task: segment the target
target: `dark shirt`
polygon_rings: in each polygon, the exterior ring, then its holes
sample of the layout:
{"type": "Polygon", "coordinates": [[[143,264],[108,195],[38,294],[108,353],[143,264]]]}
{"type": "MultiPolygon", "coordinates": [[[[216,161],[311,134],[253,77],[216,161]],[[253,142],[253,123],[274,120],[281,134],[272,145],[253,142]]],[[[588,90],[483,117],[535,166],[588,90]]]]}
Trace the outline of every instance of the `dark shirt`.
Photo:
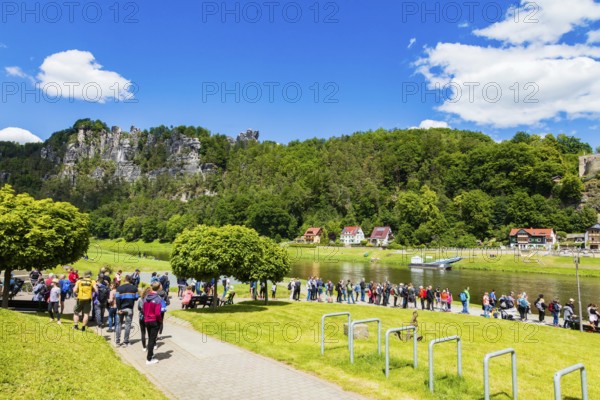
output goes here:
{"type": "Polygon", "coordinates": [[[134,309],[135,302],[138,297],[138,292],[137,287],[129,283],[118,286],[117,289],[116,297],[117,307],[118,310],[127,309],[134,309]]]}

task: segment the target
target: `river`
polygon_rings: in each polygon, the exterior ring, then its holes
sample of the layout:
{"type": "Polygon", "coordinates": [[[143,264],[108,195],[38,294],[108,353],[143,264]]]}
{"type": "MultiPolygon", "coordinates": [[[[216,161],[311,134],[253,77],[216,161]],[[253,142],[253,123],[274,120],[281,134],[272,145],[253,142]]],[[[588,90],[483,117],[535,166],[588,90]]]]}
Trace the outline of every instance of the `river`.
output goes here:
{"type": "MultiPolygon", "coordinates": [[[[449,288],[453,294],[455,300],[458,301],[458,295],[466,286],[470,287],[472,302],[478,303],[484,292],[495,289],[497,297],[504,293],[508,294],[511,290],[517,293],[525,291],[532,303],[539,294],[543,294],[547,302],[557,296],[563,305],[569,298],[577,299],[577,288],[574,268],[572,276],[543,274],[504,272],[495,272],[479,270],[464,270],[456,269],[449,271],[410,269],[405,266],[352,262],[317,262],[300,260],[293,263],[291,271],[289,275],[305,279],[311,276],[318,276],[325,280],[331,280],[335,282],[340,279],[356,281],[364,278],[368,281],[383,281],[388,280],[395,284],[412,282],[416,287],[420,285],[432,285],[432,287],[449,288]]],[[[581,291],[584,308],[590,303],[600,304],[600,278],[581,277],[581,291]]],[[[148,251],[146,255],[165,260],[169,260],[169,253],[148,251]]]]}
{"type": "MultiPolygon", "coordinates": [[[[511,290],[517,293],[525,291],[532,303],[539,294],[544,294],[546,302],[557,296],[563,305],[569,298],[577,299],[577,287],[574,269],[573,276],[506,272],[494,272],[478,270],[462,270],[456,269],[449,271],[410,269],[405,266],[347,262],[325,263],[306,261],[301,261],[293,264],[291,272],[292,276],[304,279],[310,276],[318,276],[325,280],[331,280],[335,283],[339,279],[351,279],[354,283],[364,277],[366,281],[383,281],[388,280],[395,284],[412,282],[414,286],[424,285],[431,285],[432,287],[449,288],[454,297],[458,302],[458,295],[466,286],[470,286],[470,292],[473,303],[479,303],[484,292],[495,289],[497,297],[504,293],[508,294],[511,290]]],[[[584,308],[590,303],[600,303],[599,292],[600,282],[597,278],[581,277],[581,291],[584,308]]]]}

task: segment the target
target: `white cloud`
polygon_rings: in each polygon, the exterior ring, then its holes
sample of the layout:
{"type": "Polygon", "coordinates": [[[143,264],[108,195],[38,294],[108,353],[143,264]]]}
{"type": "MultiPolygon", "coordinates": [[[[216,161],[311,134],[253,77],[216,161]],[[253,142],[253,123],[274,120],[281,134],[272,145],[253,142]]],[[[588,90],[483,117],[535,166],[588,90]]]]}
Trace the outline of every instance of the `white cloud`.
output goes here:
{"type": "Polygon", "coordinates": [[[0,42],[0,48],[4,49],[9,47],[5,44],[0,42]]]}
{"type": "Polygon", "coordinates": [[[589,44],[596,43],[600,43],[600,30],[593,30],[595,31],[591,31],[587,32],[587,43],[589,44]]]}
{"type": "Polygon", "coordinates": [[[411,38],[409,41],[409,45],[408,43],[407,49],[409,49],[413,46],[416,41],[416,38],[411,38]]]}
{"type": "Polygon", "coordinates": [[[0,130],[0,141],[8,141],[20,143],[20,144],[42,142],[40,138],[29,131],[21,128],[13,127],[8,127],[0,130]]]}
{"type": "Polygon", "coordinates": [[[5,72],[6,72],[8,76],[12,76],[16,77],[30,80],[33,83],[35,83],[35,79],[31,76],[24,72],[20,67],[16,66],[12,66],[10,67],[5,67],[5,72]]]}
{"type": "Polygon", "coordinates": [[[8,75],[9,76],[13,76],[17,77],[24,78],[28,76],[20,67],[16,66],[12,66],[10,67],[5,67],[5,70],[8,75]]]}
{"type": "Polygon", "coordinates": [[[427,119],[422,121],[421,122],[418,127],[411,127],[408,129],[422,129],[441,128],[452,128],[446,122],[442,121],[439,121],[427,119]]]}
{"type": "MultiPolygon", "coordinates": [[[[430,89],[449,88],[453,95],[446,98],[438,110],[478,124],[504,128],[526,125],[537,126],[546,120],[554,120],[582,118],[600,119],[600,61],[600,47],[587,44],[573,44],[555,43],[562,35],[592,19],[600,19],[600,5],[588,0],[573,0],[568,6],[555,0],[537,0],[540,10],[536,16],[541,21],[536,24],[518,24],[509,19],[473,33],[482,36],[503,41],[499,47],[470,45],[458,43],[439,43],[433,48],[426,48],[424,57],[416,62],[417,71],[424,76],[430,89]]],[[[527,2],[521,1],[521,10],[527,2]]],[[[521,13],[520,20],[525,18],[521,13]]]]}
{"type": "Polygon", "coordinates": [[[462,22],[464,23],[460,23],[458,26],[458,28],[466,28],[470,26],[468,22],[462,22]]]}
{"type": "Polygon", "coordinates": [[[37,76],[39,87],[52,97],[58,96],[87,101],[103,103],[110,99],[121,101],[133,98],[131,91],[131,82],[115,72],[102,69],[102,65],[96,62],[94,55],[89,51],[69,50],[49,55],[40,66],[40,72],[37,76]]]}
{"type": "Polygon", "coordinates": [[[495,23],[483,29],[475,30],[474,34],[490,39],[494,39],[513,44],[538,43],[556,43],[563,35],[580,26],[585,26],[588,22],[600,19],[600,5],[592,0],[570,0],[567,5],[564,0],[521,0],[519,7],[510,7],[504,20],[495,23]]]}

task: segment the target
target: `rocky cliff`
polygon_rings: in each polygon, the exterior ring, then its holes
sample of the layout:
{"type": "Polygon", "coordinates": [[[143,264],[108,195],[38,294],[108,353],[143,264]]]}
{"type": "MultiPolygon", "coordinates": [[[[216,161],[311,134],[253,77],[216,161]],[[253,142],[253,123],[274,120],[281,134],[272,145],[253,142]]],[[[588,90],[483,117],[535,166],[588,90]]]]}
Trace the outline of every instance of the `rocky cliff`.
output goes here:
{"type": "MultiPolygon", "coordinates": [[[[105,130],[97,131],[81,128],[68,141],[64,150],[60,152],[50,144],[44,145],[39,156],[59,166],[59,176],[70,178],[74,183],[78,175],[85,174],[97,179],[106,178],[118,178],[131,183],[142,176],[152,178],[164,174],[175,176],[185,174],[201,174],[202,176],[215,170],[216,165],[201,161],[201,141],[197,138],[187,136],[176,130],[170,130],[168,135],[160,137],[132,126],[129,132],[125,132],[115,125],[110,131],[105,130]]],[[[236,139],[228,138],[231,143],[243,141],[257,141],[258,131],[249,130],[239,134],[236,139]]]]}

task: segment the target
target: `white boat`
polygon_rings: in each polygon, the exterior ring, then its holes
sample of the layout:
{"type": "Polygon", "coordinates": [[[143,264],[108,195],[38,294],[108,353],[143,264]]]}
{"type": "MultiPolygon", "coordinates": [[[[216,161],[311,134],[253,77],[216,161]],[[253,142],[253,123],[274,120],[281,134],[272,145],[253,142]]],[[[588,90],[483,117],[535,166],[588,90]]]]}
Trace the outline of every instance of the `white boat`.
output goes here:
{"type": "Polygon", "coordinates": [[[409,268],[421,268],[443,270],[452,270],[452,264],[461,260],[462,260],[462,257],[454,257],[445,259],[441,259],[429,262],[423,262],[423,260],[420,256],[416,256],[411,258],[411,263],[409,264],[409,268]]]}

